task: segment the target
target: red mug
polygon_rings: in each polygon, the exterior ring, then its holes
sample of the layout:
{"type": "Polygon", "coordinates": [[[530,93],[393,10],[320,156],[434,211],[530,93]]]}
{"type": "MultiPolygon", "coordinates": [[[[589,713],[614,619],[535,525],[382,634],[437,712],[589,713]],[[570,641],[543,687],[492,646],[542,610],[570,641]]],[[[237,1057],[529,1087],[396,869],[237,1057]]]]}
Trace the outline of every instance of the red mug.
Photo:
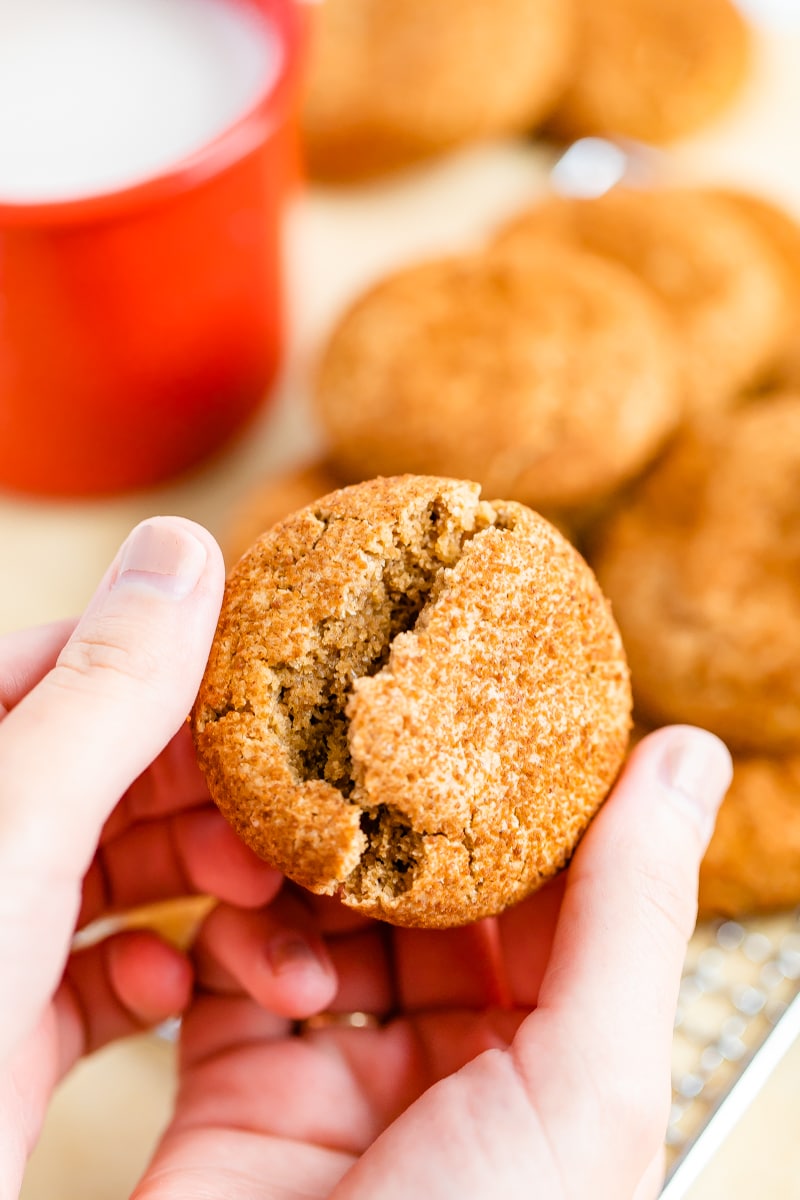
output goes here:
{"type": "Polygon", "coordinates": [[[0,486],[47,495],[90,495],[150,485],[184,470],[219,448],[264,403],[283,348],[281,226],[286,197],[297,177],[296,102],[304,23],[299,6],[291,0],[228,0],[268,17],[282,51],[277,75],[249,111],[200,150],[139,185],[100,195],[54,203],[0,204],[0,486]]]}

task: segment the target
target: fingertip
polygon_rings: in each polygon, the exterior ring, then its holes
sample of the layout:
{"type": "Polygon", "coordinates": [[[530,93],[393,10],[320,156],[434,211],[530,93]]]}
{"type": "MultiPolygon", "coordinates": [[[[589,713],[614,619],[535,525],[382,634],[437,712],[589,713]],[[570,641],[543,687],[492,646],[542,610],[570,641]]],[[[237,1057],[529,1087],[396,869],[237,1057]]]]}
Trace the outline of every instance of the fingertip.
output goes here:
{"type": "Polygon", "coordinates": [[[292,1019],[301,1019],[328,1006],[335,996],[338,984],[336,971],[324,942],[297,905],[280,899],[273,906],[260,910],[242,910],[223,904],[217,906],[204,923],[194,947],[194,957],[199,977],[205,987],[224,992],[241,989],[269,1012],[292,1019]]]}
{"type": "MultiPolygon", "coordinates": [[[[117,733],[124,710],[132,717],[147,709],[148,722],[137,721],[129,745],[142,769],[179,729],[196,694],[217,623],[224,586],[224,567],[221,552],[213,536],[204,527],[180,517],[153,517],[135,527],[120,548],[49,675],[43,680],[42,697],[52,710],[63,706],[64,694],[80,696],[81,703],[74,720],[110,718],[117,733]]],[[[129,755],[120,754],[121,764],[129,755]]]]}
{"type": "Polygon", "coordinates": [[[269,977],[265,979],[261,1002],[278,1014],[296,1019],[302,1019],[324,1010],[334,999],[338,987],[335,970],[322,941],[316,937],[292,929],[279,931],[270,938],[265,947],[265,958],[269,977]]]}
{"type": "Polygon", "coordinates": [[[710,838],[718,810],[730,786],[733,776],[733,760],[725,743],[713,733],[698,727],[687,725],[666,726],[648,735],[635,750],[631,763],[631,770],[640,786],[643,782],[639,774],[644,773],[666,799],[691,817],[706,843],[710,838]]]}
{"type": "Polygon", "coordinates": [[[187,957],[176,948],[151,931],[140,930],[121,933],[110,939],[106,949],[107,971],[112,988],[127,1011],[145,1026],[151,1026],[183,1010],[190,1001],[193,982],[193,971],[187,957]]]}
{"type": "Polygon", "coordinates": [[[177,601],[185,600],[197,591],[217,590],[224,577],[224,565],[221,550],[209,531],[194,521],[179,516],[157,516],[146,519],[135,526],[121,547],[112,567],[109,582],[111,590],[147,593],[177,601]]]}
{"type": "Polygon", "coordinates": [[[260,859],[236,834],[217,809],[209,806],[182,814],[175,818],[175,839],[183,860],[186,872],[195,888],[229,904],[246,908],[258,908],[270,903],[280,891],[284,878],[281,873],[260,859]]]}

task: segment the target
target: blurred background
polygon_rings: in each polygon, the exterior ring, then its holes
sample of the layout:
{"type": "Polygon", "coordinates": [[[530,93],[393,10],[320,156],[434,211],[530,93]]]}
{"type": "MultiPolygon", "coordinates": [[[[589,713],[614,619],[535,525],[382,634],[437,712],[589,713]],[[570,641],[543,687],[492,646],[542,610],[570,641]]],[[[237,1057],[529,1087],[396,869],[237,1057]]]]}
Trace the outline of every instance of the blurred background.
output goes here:
{"type": "MultiPolygon", "coordinates": [[[[535,227],[545,204],[579,204],[570,233],[536,233],[611,258],[657,296],[677,329],[674,412],[600,483],[542,504],[582,547],[591,546],[608,513],[636,500],[649,470],[692,427],[695,394],[721,421],[775,393],[800,396],[800,0],[323,0],[319,5],[254,1],[218,42],[228,61],[218,64],[193,31],[221,18],[225,0],[183,0],[166,38],[153,0],[102,129],[92,125],[109,73],[90,66],[120,45],[126,0],[114,0],[119,25],[101,37],[91,0],[40,0],[27,11],[38,32],[32,41],[20,16],[29,0],[0,0],[0,633],[80,611],[131,525],[154,513],[179,513],[206,524],[232,561],[258,533],[291,508],[356,475],[347,438],[357,438],[363,477],[386,469],[374,422],[389,443],[404,406],[419,403],[434,414],[438,397],[364,394],[363,375],[403,373],[403,359],[364,347],[367,369],[335,374],[345,392],[344,419],[331,368],[350,329],[350,307],[397,271],[446,255],[482,271],[501,231],[523,218],[535,227]],[[163,103],[178,114],[199,114],[178,126],[172,143],[126,162],[116,179],[90,173],[105,139],[139,144],[144,135],[126,122],[131,96],[162,87],[163,103]],[[56,84],[37,56],[70,35],[91,83],[62,116],[75,134],[72,157],[31,178],[31,157],[45,160],[55,127],[56,84]],[[2,44],[40,63],[34,115],[30,96],[12,92],[2,44]],[[691,238],[649,222],[660,197],[689,194],[691,238]],[[615,187],[638,198],[608,236],[591,222],[615,187]],[[252,88],[234,94],[248,37],[260,52],[252,57],[252,88]],[[766,201],[766,210],[747,214],[742,194],[766,201]],[[704,330],[698,334],[686,315],[703,309],[704,330]],[[87,173],[74,177],[67,169],[83,156],[87,173]]],[[[25,1200],[114,1200],[127,1195],[169,1112],[173,1084],[173,1045],[166,1039],[143,1037],[96,1055],[61,1088],[25,1185],[25,1200]]],[[[745,977],[702,953],[741,952],[741,969],[769,1006],[761,963],[786,962],[786,939],[794,937],[800,870],[786,863],[786,845],[800,847],[800,772],[783,772],[779,835],[748,795],[747,821],[764,821],[737,850],[741,824],[710,866],[691,977],[727,1001],[745,977]],[[770,890],[759,881],[779,876],[786,887],[770,890]]],[[[800,1090],[800,1047],[793,1048],[689,1193],[691,1200],[800,1195],[800,1150],[793,1115],[800,1090]]],[[[704,1067],[676,1058],[676,1123],[684,1118],[693,1087],[715,1094],[713,1056],[704,1067]]],[[[741,754],[784,764],[796,744],[743,744],[741,754]]],[[[431,461],[422,430],[420,457],[389,463],[392,470],[425,470],[431,461]]],[[[507,480],[520,499],[539,505],[536,483],[507,480]]],[[[602,466],[611,458],[601,425],[590,444],[602,466]]],[[[662,716],[638,696],[644,724],[662,716]]],[[[800,475],[794,474],[794,520],[800,518],[800,475]]],[[[485,379],[467,387],[470,396],[488,394],[485,379]]],[[[707,1030],[704,1048],[718,1044],[719,1028],[707,1030]]],[[[440,473],[456,473],[445,449],[440,473]]],[[[800,609],[800,573],[790,579],[800,609]]]]}

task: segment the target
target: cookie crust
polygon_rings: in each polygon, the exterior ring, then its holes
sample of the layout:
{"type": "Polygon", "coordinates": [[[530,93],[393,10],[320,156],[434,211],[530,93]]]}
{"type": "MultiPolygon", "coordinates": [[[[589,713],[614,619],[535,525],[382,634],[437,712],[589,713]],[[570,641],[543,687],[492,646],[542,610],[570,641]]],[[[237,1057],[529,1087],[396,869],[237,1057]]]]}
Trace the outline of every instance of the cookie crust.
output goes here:
{"type": "Polygon", "coordinates": [[[577,52],[569,83],[551,123],[557,132],[569,138],[591,134],[622,135],[645,142],[664,143],[691,132],[715,118],[733,100],[749,73],[752,41],[746,21],[729,0],[577,0],[577,52]]]}
{"type": "Polygon", "coordinates": [[[552,110],[565,84],[572,57],[574,25],[571,0],[460,0],[456,10],[450,0],[329,0],[315,8],[303,116],[306,156],[313,175],[332,180],[358,179],[386,172],[474,140],[525,132],[552,110]]]}
{"type": "Polygon", "coordinates": [[[751,225],[770,246],[777,258],[783,273],[785,325],[773,366],[770,372],[770,384],[777,389],[800,389],[800,224],[794,216],[766,197],[735,189],[717,189],[712,193],[718,200],[728,204],[751,225]]]}
{"type": "Polygon", "coordinates": [[[683,413],[677,351],[668,322],[653,296],[626,269],[577,249],[541,246],[522,256],[502,252],[424,262],[388,277],[355,302],[334,331],[319,367],[315,403],[334,465],[348,483],[370,475],[391,475],[406,471],[475,479],[489,492],[542,509],[572,509],[600,499],[637,474],[652,459],[683,413]]]}
{"type": "Polygon", "coordinates": [[[233,564],[245,553],[261,534],[286,516],[341,486],[342,481],[338,479],[331,465],[324,460],[320,459],[287,469],[266,479],[241,498],[228,523],[222,545],[227,563],[233,564]]]}
{"type": "Polygon", "coordinates": [[[553,196],[508,223],[498,234],[497,245],[519,257],[538,252],[541,242],[566,242],[625,266],[657,297],[671,321],[683,359],[687,408],[690,415],[730,406],[744,390],[769,377],[782,346],[786,327],[787,295],[785,270],[775,249],[751,220],[711,190],[683,188],[638,190],[618,186],[600,197],[583,199],[553,196]]]}
{"type": "Polygon", "coordinates": [[[192,719],[198,757],[215,801],[245,841],[293,880],[318,893],[339,893],[344,903],[396,924],[439,927],[468,923],[524,898],[564,865],[618,773],[629,730],[630,684],[619,635],[595,579],[575,550],[544,519],[517,504],[481,501],[476,484],[410,476],[374,480],[335,492],[280,523],[256,543],[231,572],[216,637],[192,719]]]}
{"type": "Polygon", "coordinates": [[[700,868],[699,914],[702,919],[717,916],[737,917],[791,907],[800,903],[800,755],[785,757],[735,756],[733,782],[720,810],[712,839],[700,868]]]}
{"type": "Polygon", "coordinates": [[[627,497],[624,506],[597,532],[590,558],[619,621],[632,672],[637,708],[647,725],[688,721],[713,730],[736,750],[787,753],[800,749],[800,530],[800,395],[783,395],[754,401],[750,406],[706,418],[678,440],[643,484],[627,497]]]}

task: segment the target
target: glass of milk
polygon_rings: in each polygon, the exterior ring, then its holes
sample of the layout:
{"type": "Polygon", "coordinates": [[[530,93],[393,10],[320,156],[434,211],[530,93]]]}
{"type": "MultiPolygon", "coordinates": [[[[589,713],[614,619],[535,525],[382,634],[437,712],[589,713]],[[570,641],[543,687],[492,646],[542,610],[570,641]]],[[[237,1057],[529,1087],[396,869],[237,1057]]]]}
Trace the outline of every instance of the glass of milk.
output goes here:
{"type": "Polygon", "coordinates": [[[152,484],[191,465],[219,447],[265,401],[281,350],[280,230],[282,211],[293,178],[296,89],[302,22],[293,0],[0,0],[0,486],[46,494],[83,495],[152,484]]]}

